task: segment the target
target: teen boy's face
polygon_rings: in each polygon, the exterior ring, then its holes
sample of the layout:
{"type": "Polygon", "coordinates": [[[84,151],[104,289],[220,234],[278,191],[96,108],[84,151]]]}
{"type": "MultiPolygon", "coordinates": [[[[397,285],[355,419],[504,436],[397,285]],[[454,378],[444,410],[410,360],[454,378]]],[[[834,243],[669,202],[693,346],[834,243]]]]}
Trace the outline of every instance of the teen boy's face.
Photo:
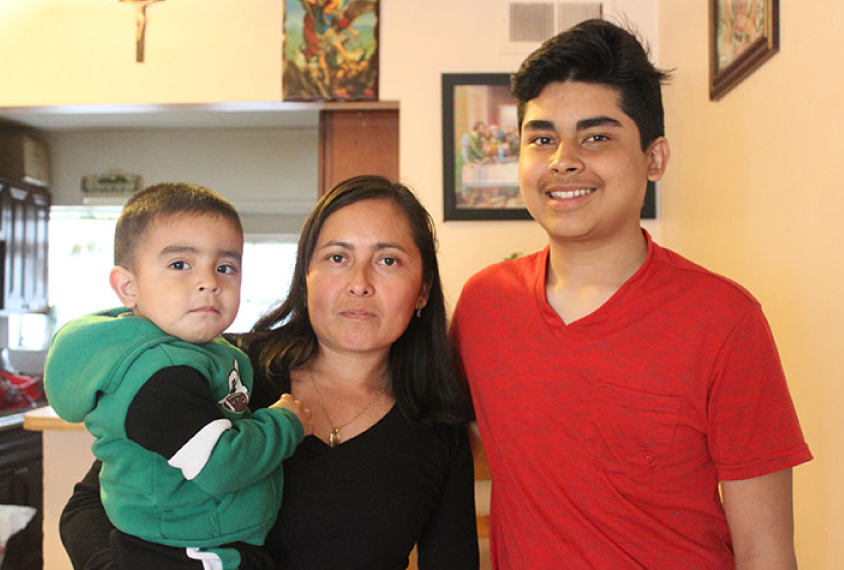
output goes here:
{"type": "Polygon", "coordinates": [[[661,137],[642,151],[639,130],[634,122],[619,106],[619,93],[610,87],[574,81],[565,81],[548,84],[538,96],[527,103],[522,126],[519,162],[519,184],[526,206],[536,221],[546,230],[552,242],[612,242],[618,238],[641,239],[639,226],[640,212],[648,180],[656,181],[661,178],[669,156],[667,141],[661,137]]]}
{"type": "Polygon", "coordinates": [[[219,335],[233,322],[239,308],[243,241],[242,234],[225,218],[215,215],[179,213],[152,222],[138,246],[131,271],[119,267],[113,270],[112,283],[116,290],[114,272],[126,277],[124,294],[117,292],[124,304],[132,310],[135,316],[147,318],[168,334],[193,343],[207,342],[219,335]]]}

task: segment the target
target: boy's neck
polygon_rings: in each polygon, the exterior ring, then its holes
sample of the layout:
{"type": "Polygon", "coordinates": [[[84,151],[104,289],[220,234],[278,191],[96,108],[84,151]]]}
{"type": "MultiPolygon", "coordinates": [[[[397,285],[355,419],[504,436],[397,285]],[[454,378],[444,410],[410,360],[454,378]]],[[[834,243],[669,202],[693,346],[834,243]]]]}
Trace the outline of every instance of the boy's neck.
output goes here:
{"type": "Polygon", "coordinates": [[[546,278],[546,295],[548,302],[567,324],[593,313],[619,290],[638,270],[646,260],[648,248],[646,239],[640,230],[622,239],[606,241],[587,241],[583,242],[551,241],[546,278]]]}

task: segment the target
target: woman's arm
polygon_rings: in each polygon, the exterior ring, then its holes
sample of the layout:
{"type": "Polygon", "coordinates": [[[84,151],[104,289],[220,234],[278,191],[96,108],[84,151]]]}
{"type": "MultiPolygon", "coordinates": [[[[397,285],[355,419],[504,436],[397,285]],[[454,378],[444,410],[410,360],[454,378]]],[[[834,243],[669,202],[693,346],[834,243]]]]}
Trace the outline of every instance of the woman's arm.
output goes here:
{"type": "Polygon", "coordinates": [[[60,517],[59,528],[61,539],[72,563],[74,570],[118,570],[109,543],[109,535],[114,528],[106,515],[99,493],[99,473],[102,464],[96,460],[91,468],[82,480],[74,486],[74,491],[60,517]]]}
{"type": "Polygon", "coordinates": [[[467,430],[462,427],[455,427],[453,431],[453,436],[451,464],[438,507],[418,546],[418,565],[421,570],[477,570],[479,566],[479,555],[474,494],[474,463],[467,430]]]}

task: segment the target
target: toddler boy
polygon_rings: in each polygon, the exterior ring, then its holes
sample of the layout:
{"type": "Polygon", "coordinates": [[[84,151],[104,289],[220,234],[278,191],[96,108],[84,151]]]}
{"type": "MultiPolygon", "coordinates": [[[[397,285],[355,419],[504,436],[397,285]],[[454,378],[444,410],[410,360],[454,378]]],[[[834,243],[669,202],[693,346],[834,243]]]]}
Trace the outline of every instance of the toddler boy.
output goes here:
{"type": "Polygon", "coordinates": [[[278,516],[283,484],[282,463],[311,430],[308,410],[286,393],[272,407],[251,412],[247,406],[252,386],[252,368],[246,355],[219,337],[236,317],[240,299],[243,234],[239,216],[230,203],[209,189],[190,184],[158,184],[133,195],[122,212],[115,230],[115,266],[110,273],[110,283],[124,307],[80,318],[64,326],[54,337],[46,362],[45,385],[49,403],[66,421],[83,421],[95,439],[91,449],[103,465],[100,479],[105,510],[117,529],[111,540],[120,568],[162,568],[245,569],[268,563],[259,547],[278,516]]]}

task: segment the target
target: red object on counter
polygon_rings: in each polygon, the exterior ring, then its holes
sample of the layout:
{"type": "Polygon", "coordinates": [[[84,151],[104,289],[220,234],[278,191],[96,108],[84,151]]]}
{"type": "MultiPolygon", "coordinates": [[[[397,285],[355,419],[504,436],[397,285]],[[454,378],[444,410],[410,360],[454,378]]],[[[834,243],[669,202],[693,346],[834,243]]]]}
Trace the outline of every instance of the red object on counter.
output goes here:
{"type": "Polygon", "coordinates": [[[28,376],[12,373],[4,370],[0,370],[0,410],[28,408],[36,406],[39,401],[43,401],[45,397],[42,380],[42,376],[28,376]]]}

